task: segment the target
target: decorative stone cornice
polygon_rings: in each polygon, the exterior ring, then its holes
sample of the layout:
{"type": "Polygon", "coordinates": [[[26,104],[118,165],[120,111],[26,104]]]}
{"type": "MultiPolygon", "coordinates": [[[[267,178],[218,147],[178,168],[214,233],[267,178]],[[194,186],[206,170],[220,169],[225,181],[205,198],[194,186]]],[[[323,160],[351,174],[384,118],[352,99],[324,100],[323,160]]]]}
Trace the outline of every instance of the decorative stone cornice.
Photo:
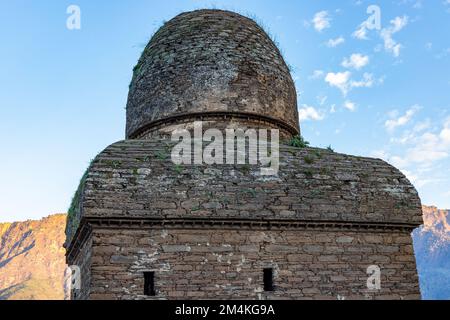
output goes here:
{"type": "Polygon", "coordinates": [[[291,231],[296,230],[337,231],[352,231],[356,232],[371,231],[380,233],[385,232],[391,232],[395,231],[409,233],[418,226],[413,223],[382,223],[368,222],[346,221],[295,220],[276,220],[234,219],[168,218],[104,217],[84,217],[72,241],[67,250],[67,258],[69,262],[74,259],[78,253],[80,248],[94,229],[140,229],[201,229],[238,230],[271,230],[282,231],[287,230],[291,231]]]}
{"type": "Polygon", "coordinates": [[[211,111],[209,112],[195,112],[180,114],[152,121],[142,126],[133,132],[127,137],[130,139],[136,139],[140,138],[149,132],[155,131],[166,126],[189,122],[214,120],[225,121],[235,119],[246,121],[252,121],[256,122],[260,125],[272,125],[288,132],[293,136],[299,135],[299,129],[284,121],[272,117],[254,113],[244,112],[220,111],[211,111]]]}

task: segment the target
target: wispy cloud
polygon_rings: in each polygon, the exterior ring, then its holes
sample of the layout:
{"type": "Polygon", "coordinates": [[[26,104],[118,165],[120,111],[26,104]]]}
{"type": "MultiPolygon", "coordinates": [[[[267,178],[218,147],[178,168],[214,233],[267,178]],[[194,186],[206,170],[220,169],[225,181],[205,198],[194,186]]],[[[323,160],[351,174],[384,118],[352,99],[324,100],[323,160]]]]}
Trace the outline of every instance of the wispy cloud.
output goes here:
{"type": "Polygon", "coordinates": [[[352,37],[356,38],[360,40],[367,40],[369,39],[367,35],[368,31],[367,26],[367,22],[365,21],[359,25],[357,29],[353,32],[352,37]]]}
{"type": "Polygon", "coordinates": [[[329,39],[326,44],[328,47],[333,48],[334,48],[344,43],[345,41],[345,40],[341,35],[340,37],[333,39],[329,39]]]}
{"type": "Polygon", "coordinates": [[[450,48],[445,48],[447,49],[444,49],[437,54],[435,56],[436,59],[440,59],[445,58],[449,55],[450,55],[450,48]]]}
{"type": "Polygon", "coordinates": [[[423,3],[422,0],[402,0],[398,2],[400,3],[398,4],[402,5],[406,5],[410,6],[414,9],[421,9],[423,7],[423,3]]]}
{"type": "Polygon", "coordinates": [[[404,125],[408,124],[420,108],[420,106],[416,105],[415,105],[411,107],[411,108],[407,110],[405,114],[400,116],[396,118],[390,119],[385,122],[385,127],[388,131],[392,132],[393,131],[398,127],[404,126],[404,125]]]}
{"type": "Polygon", "coordinates": [[[385,51],[391,53],[394,57],[398,57],[400,55],[400,51],[403,46],[391,37],[396,33],[403,29],[408,23],[408,19],[407,15],[402,17],[397,17],[390,21],[391,26],[384,28],[380,31],[380,37],[383,38],[385,51]]]}
{"type": "Polygon", "coordinates": [[[342,66],[346,68],[351,68],[359,70],[360,69],[365,66],[369,63],[369,57],[366,55],[364,55],[357,53],[353,54],[348,58],[345,58],[342,63],[342,66]]]}
{"type": "Polygon", "coordinates": [[[316,13],[311,21],[313,24],[316,31],[321,32],[326,29],[329,28],[330,28],[331,24],[330,25],[331,18],[328,13],[327,11],[321,11],[316,13]]]}
{"type": "Polygon", "coordinates": [[[325,71],[319,70],[314,70],[313,74],[309,76],[309,79],[319,79],[323,77],[325,73],[323,72],[325,71]]]}
{"type": "Polygon", "coordinates": [[[343,72],[339,72],[335,73],[331,72],[326,75],[324,80],[332,87],[337,87],[345,97],[351,89],[356,88],[369,88],[373,86],[375,82],[372,74],[368,73],[364,73],[362,79],[358,80],[352,80],[350,75],[352,75],[350,71],[343,72]]]}
{"type": "Polygon", "coordinates": [[[373,86],[375,81],[374,82],[373,75],[370,73],[364,73],[362,79],[358,81],[351,81],[350,83],[350,87],[353,88],[369,88],[373,86]]]}
{"type": "Polygon", "coordinates": [[[445,0],[444,3],[444,4],[447,8],[446,12],[449,13],[450,13],[450,0],[445,0]]]}
{"type": "Polygon", "coordinates": [[[299,120],[302,121],[309,120],[313,120],[317,121],[319,120],[323,120],[325,116],[324,113],[311,106],[306,105],[302,105],[302,106],[303,107],[298,110],[299,114],[299,120]]]}
{"type": "MultiPolygon", "coordinates": [[[[401,30],[408,24],[409,20],[408,16],[403,16],[398,16],[391,20],[389,26],[378,31],[380,37],[383,41],[385,51],[391,53],[395,57],[399,57],[403,45],[394,40],[392,36],[401,30]]],[[[365,21],[359,25],[357,29],[353,32],[352,37],[361,40],[369,40],[368,34],[369,30],[367,26],[367,21],[365,21]]]]}
{"type": "MultiPolygon", "coordinates": [[[[435,162],[441,160],[448,158],[450,155],[450,117],[443,122],[440,129],[427,131],[417,130],[417,124],[413,131],[403,132],[403,138],[390,139],[392,143],[400,143],[407,147],[404,149],[395,148],[398,150],[396,155],[391,155],[386,152],[383,154],[383,158],[402,169],[413,168],[417,171],[424,172],[428,172],[435,162]]],[[[406,118],[402,121],[403,125],[410,122],[411,118],[410,114],[412,109],[409,110],[409,116],[402,116],[406,118]]]]}
{"type": "Polygon", "coordinates": [[[352,112],[356,110],[356,104],[354,102],[347,100],[346,102],[345,100],[344,106],[347,110],[352,111],[352,112]]]}
{"type": "Polygon", "coordinates": [[[343,72],[341,72],[335,73],[331,72],[326,75],[325,80],[330,86],[335,87],[341,90],[341,92],[345,95],[348,93],[349,89],[349,80],[351,76],[351,72],[347,71],[343,72]]]}
{"type": "Polygon", "coordinates": [[[414,139],[414,145],[408,149],[405,155],[401,158],[404,162],[404,166],[413,163],[431,165],[432,162],[443,159],[447,158],[449,156],[450,148],[450,125],[442,129],[440,133],[436,134],[431,132],[426,132],[414,139]]]}

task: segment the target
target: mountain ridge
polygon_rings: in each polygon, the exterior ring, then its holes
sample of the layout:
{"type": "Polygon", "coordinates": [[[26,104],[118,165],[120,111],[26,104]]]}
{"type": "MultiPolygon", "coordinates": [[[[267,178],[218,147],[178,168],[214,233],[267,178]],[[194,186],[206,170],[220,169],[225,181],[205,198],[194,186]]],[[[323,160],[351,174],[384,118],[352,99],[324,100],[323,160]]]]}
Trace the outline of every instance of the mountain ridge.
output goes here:
{"type": "Polygon", "coordinates": [[[38,300],[45,299],[64,299],[64,293],[63,282],[65,266],[65,251],[62,245],[65,239],[64,228],[67,219],[65,214],[54,214],[39,220],[29,220],[21,222],[5,223],[0,223],[0,300],[9,299],[34,299],[38,300]]]}
{"type": "Polygon", "coordinates": [[[450,210],[439,209],[434,206],[423,206],[423,212],[424,224],[414,230],[412,234],[421,291],[422,299],[441,299],[450,300],[450,294],[450,210]]]}
{"type": "MultiPolygon", "coordinates": [[[[22,299],[55,300],[64,299],[64,292],[65,250],[63,246],[65,239],[66,214],[54,214],[38,220],[29,220],[18,222],[8,222],[0,223],[0,299],[22,299]]],[[[424,299],[450,299],[450,210],[439,209],[434,206],[423,206],[424,225],[414,230],[412,234],[422,297],[424,299]]]]}

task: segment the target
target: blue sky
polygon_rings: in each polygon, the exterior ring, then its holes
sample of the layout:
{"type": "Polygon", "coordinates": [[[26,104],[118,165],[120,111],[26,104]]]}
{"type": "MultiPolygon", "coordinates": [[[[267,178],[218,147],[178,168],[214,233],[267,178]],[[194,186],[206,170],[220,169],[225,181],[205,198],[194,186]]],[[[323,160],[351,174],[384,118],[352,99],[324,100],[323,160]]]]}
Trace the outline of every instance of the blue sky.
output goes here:
{"type": "Polygon", "coordinates": [[[11,221],[35,218],[66,211],[81,176],[91,159],[106,146],[124,137],[126,100],[133,67],[148,40],[163,22],[184,11],[202,8],[223,8],[256,17],[277,40],[296,81],[302,133],[315,146],[332,146],[338,152],[383,158],[401,169],[417,187],[424,203],[450,209],[450,36],[450,0],[423,1],[415,0],[367,1],[360,0],[332,1],[180,1],[59,0],[14,0],[0,3],[0,38],[2,42],[0,53],[0,134],[3,138],[0,168],[0,221],[11,221]],[[77,4],[81,10],[81,30],[67,30],[67,6],[77,4]],[[366,11],[369,5],[378,5],[381,13],[381,29],[369,29],[364,27],[369,15],[366,11]]]}

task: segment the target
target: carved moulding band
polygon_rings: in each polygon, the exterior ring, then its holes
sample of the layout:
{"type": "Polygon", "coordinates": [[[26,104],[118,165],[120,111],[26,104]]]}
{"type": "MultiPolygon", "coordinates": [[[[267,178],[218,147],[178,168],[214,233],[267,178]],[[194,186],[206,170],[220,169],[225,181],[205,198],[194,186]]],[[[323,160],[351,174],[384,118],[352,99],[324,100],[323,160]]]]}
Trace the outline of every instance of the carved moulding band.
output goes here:
{"type": "Polygon", "coordinates": [[[306,230],[329,231],[354,231],[358,232],[368,231],[384,233],[387,232],[400,232],[409,233],[418,226],[411,223],[387,223],[371,222],[351,221],[297,220],[264,220],[246,219],[182,218],[155,218],[121,217],[83,217],[79,227],[70,245],[68,246],[66,255],[70,262],[77,255],[81,246],[90,235],[93,229],[149,230],[154,229],[171,229],[230,230],[263,230],[286,231],[306,230]]]}

